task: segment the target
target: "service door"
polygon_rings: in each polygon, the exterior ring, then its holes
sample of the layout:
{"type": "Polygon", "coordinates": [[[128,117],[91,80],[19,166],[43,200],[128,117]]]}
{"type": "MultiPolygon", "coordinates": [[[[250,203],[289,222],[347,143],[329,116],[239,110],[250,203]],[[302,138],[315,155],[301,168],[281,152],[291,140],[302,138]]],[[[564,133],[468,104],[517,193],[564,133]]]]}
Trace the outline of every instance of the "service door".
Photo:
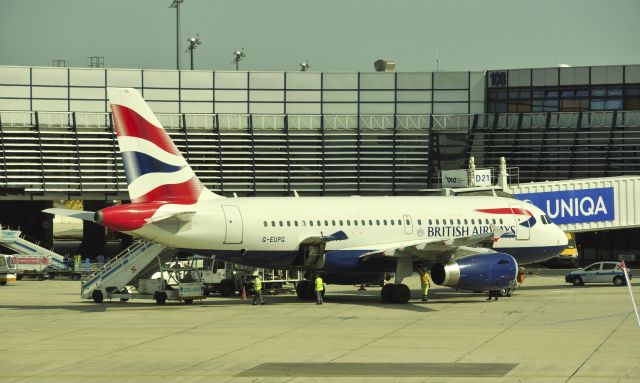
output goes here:
{"type": "Polygon", "coordinates": [[[226,225],[225,244],[238,244],[242,243],[243,239],[243,226],[242,217],[240,212],[237,206],[233,205],[223,205],[222,208],[224,213],[226,225]]]}
{"type": "Polygon", "coordinates": [[[403,222],[405,234],[409,235],[413,233],[413,226],[411,218],[409,215],[403,215],[403,222]]]}
{"type": "Polygon", "coordinates": [[[515,219],[515,232],[517,240],[530,240],[530,221],[525,209],[520,205],[514,205],[510,205],[513,215],[515,219]]]}

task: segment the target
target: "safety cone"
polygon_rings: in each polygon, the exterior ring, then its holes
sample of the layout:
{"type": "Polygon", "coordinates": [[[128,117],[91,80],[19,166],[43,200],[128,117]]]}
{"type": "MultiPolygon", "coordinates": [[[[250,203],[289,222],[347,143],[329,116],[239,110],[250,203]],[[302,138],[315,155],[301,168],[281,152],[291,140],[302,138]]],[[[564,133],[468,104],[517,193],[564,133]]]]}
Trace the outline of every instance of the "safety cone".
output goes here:
{"type": "Polygon", "coordinates": [[[241,296],[243,301],[246,301],[247,298],[246,294],[246,290],[244,286],[243,285],[242,290],[241,296]]]}

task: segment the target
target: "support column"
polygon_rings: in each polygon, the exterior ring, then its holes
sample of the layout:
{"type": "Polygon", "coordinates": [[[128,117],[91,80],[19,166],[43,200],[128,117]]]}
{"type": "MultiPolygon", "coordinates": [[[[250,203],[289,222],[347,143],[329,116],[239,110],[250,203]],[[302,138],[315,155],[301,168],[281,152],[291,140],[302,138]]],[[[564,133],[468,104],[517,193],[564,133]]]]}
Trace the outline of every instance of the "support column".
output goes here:
{"type": "MultiPolygon", "coordinates": [[[[83,234],[81,243],[77,250],[78,255],[79,254],[84,258],[94,259],[99,255],[104,253],[104,248],[106,241],[105,228],[102,226],[92,222],[87,221],[83,221],[83,234]]],[[[85,200],[83,203],[83,209],[87,211],[96,211],[106,206],[105,201],[91,201],[85,200]]]]}

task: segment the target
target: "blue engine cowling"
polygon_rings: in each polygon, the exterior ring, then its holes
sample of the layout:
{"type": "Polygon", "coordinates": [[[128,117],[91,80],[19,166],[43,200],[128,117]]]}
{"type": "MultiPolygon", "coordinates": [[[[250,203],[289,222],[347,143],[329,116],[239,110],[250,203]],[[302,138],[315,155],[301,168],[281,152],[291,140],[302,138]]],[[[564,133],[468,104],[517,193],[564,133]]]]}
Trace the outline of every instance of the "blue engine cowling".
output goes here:
{"type": "Polygon", "coordinates": [[[433,282],[439,285],[468,290],[483,290],[498,289],[509,286],[510,283],[516,279],[518,267],[516,261],[511,255],[504,253],[489,253],[485,254],[478,254],[456,259],[446,264],[438,263],[434,264],[431,269],[431,275],[433,282]]]}

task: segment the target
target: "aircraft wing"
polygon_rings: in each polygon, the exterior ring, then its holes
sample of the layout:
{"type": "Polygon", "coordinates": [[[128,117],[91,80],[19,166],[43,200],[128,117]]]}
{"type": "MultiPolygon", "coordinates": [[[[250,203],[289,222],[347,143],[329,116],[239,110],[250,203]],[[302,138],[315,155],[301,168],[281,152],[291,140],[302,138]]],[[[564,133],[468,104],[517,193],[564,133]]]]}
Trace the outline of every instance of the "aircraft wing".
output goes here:
{"type": "MultiPolygon", "coordinates": [[[[494,231],[470,236],[452,238],[448,239],[424,239],[383,244],[370,246],[365,246],[369,249],[374,248],[379,248],[376,250],[371,250],[360,255],[359,257],[364,260],[375,257],[393,257],[397,258],[404,257],[410,257],[416,259],[434,262],[446,262],[458,258],[473,254],[489,252],[493,244],[505,231],[495,228],[494,231]]],[[[343,249],[341,250],[359,250],[358,249],[343,249]]]]}

